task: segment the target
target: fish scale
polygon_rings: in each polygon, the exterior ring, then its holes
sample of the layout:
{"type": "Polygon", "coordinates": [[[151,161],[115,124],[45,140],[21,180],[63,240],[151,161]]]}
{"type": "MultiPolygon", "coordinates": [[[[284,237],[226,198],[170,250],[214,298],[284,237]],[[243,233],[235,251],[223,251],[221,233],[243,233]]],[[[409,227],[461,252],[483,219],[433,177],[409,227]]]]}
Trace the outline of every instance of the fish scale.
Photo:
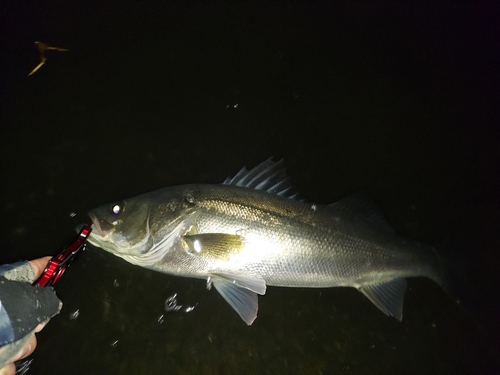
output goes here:
{"type": "MultiPolygon", "coordinates": [[[[392,258],[400,258],[401,264],[394,264],[401,272],[405,258],[410,268],[417,261],[410,251],[389,251],[384,249],[391,247],[392,234],[385,235],[377,234],[367,241],[344,234],[347,230],[353,233],[360,233],[365,229],[367,238],[371,228],[359,228],[364,224],[345,218],[341,221],[333,219],[335,209],[321,205],[313,214],[308,214],[309,205],[304,203],[291,201],[278,197],[273,197],[277,202],[267,198],[266,213],[270,213],[273,219],[265,221],[252,213],[255,206],[247,195],[246,200],[247,209],[239,203],[241,191],[236,192],[234,200],[227,188],[221,194],[220,187],[201,186],[199,190],[210,196],[223,195],[225,204],[211,204],[211,200],[205,201],[203,195],[196,199],[197,204],[204,210],[197,222],[200,233],[218,233],[223,231],[236,234],[241,228],[265,238],[269,248],[286,247],[282,250],[286,255],[286,261],[277,262],[271,254],[247,265],[249,270],[260,269],[262,263],[267,265],[264,270],[259,270],[259,274],[265,278],[268,285],[281,286],[299,286],[322,287],[346,285],[351,282],[352,278],[365,276],[366,274],[377,273],[383,268],[388,272],[390,264],[384,263],[377,269],[372,269],[378,258],[388,261],[392,258]],[[273,212],[272,207],[290,205],[286,209],[281,207],[273,212]],[[229,207],[232,200],[237,201],[236,208],[229,207]],[[365,271],[363,265],[367,261],[371,262],[367,265],[370,269],[365,271]],[[309,231],[310,236],[304,236],[303,230],[309,231]],[[282,227],[278,232],[274,226],[282,227]],[[344,221],[344,228],[340,228],[344,221]]],[[[261,198],[259,193],[253,198],[260,203],[261,198]]],[[[412,269],[407,269],[407,276],[412,276],[412,269]]],[[[263,211],[263,205],[259,203],[259,210],[263,211]]],[[[265,250],[264,255],[274,253],[265,250]]]]}

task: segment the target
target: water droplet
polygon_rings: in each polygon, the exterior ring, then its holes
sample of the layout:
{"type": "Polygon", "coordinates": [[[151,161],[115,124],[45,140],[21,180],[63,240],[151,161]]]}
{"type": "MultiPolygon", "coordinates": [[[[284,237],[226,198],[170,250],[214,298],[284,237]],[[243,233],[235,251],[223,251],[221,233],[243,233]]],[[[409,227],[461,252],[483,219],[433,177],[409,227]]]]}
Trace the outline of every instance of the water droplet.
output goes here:
{"type": "Polygon", "coordinates": [[[189,313],[193,311],[196,308],[197,304],[193,306],[189,306],[184,309],[185,314],[186,313],[189,313]]]}
{"type": "Polygon", "coordinates": [[[70,212],[69,214],[69,218],[70,217],[72,218],[76,216],[76,213],[74,212],[70,212]]]}
{"type": "MultiPolygon", "coordinates": [[[[165,304],[165,311],[168,312],[177,312],[181,310],[182,308],[182,312],[187,313],[191,312],[196,308],[197,304],[193,306],[188,306],[184,308],[183,309],[183,305],[178,304],[177,299],[177,295],[176,293],[166,299],[165,304]]],[[[163,322],[163,315],[159,318],[158,317],[158,322],[161,323],[163,322]],[[160,322],[160,318],[162,321],[160,322]]]]}
{"type": "Polygon", "coordinates": [[[178,305],[176,297],[177,297],[177,294],[175,293],[166,299],[165,304],[165,311],[168,312],[174,312],[178,311],[183,307],[180,305],[178,305]]]}
{"type": "Polygon", "coordinates": [[[317,207],[317,205],[316,204],[312,204],[311,206],[311,210],[314,211],[316,211],[317,207]]]}
{"type": "Polygon", "coordinates": [[[164,316],[162,313],[162,315],[158,317],[157,321],[160,325],[161,324],[164,322],[164,316]]]}
{"type": "Polygon", "coordinates": [[[71,313],[70,312],[70,316],[69,319],[71,320],[75,320],[79,317],[80,313],[78,308],[77,310],[71,313]]]}
{"type": "Polygon", "coordinates": [[[120,284],[116,278],[113,282],[113,286],[115,287],[119,287],[120,285],[120,284]]]}
{"type": "Polygon", "coordinates": [[[33,359],[28,359],[26,360],[21,360],[17,362],[16,363],[16,370],[15,374],[18,375],[23,375],[27,374],[33,361],[33,359]]]}
{"type": "Polygon", "coordinates": [[[112,342],[110,346],[112,347],[116,347],[119,341],[120,340],[116,340],[112,342]]]}

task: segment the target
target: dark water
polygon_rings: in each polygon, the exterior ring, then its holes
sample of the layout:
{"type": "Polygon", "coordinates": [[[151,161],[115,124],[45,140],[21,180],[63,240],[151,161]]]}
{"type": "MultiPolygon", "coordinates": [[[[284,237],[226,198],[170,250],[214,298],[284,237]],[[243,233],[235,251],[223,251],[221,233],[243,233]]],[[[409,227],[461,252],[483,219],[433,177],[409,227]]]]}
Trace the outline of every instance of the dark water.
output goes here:
{"type": "Polygon", "coordinates": [[[2,52],[1,153],[2,218],[0,245],[2,263],[56,253],[75,237],[74,225],[87,221],[86,211],[99,205],[169,185],[196,182],[217,183],[246,164],[251,167],[271,156],[284,157],[294,184],[312,202],[331,203],[363,188],[376,200],[399,233],[427,243],[459,238],[464,249],[451,249],[451,258],[465,258],[469,269],[467,310],[459,308],[429,280],[410,280],[401,323],[382,314],[354,289],[317,290],[272,288],[260,299],[259,318],[248,328],[214,290],[206,291],[204,281],[171,277],[141,269],[90,246],[55,288],[65,307],[41,333],[29,374],[494,374],[498,359],[498,259],[499,62],[497,10],[485,5],[467,5],[451,2],[404,5],[392,1],[323,3],[319,2],[159,2],[145,1],[108,2],[84,1],[10,1],[2,6],[2,52]],[[47,63],[32,77],[25,76],[38,63],[34,40],[71,49],[67,52],[47,52],[47,63]],[[191,312],[165,312],[164,300],[176,293],[179,305],[197,307],[191,312]]]}

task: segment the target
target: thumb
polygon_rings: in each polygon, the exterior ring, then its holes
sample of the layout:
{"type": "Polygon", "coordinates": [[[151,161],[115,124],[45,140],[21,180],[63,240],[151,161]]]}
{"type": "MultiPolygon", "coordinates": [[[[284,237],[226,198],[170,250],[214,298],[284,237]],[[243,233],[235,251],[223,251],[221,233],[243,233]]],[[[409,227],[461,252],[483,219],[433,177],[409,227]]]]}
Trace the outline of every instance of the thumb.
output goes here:
{"type": "Polygon", "coordinates": [[[41,275],[48,263],[51,258],[50,256],[40,258],[29,261],[29,263],[32,268],[34,272],[35,278],[36,279],[41,275]]]}

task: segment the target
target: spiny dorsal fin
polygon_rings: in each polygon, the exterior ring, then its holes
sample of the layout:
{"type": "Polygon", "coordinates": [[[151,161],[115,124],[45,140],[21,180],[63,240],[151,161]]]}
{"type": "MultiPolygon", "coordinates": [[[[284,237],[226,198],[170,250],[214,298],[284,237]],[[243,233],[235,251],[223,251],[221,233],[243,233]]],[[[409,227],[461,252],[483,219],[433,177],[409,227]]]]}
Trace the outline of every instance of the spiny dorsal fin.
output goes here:
{"type": "Polygon", "coordinates": [[[358,192],[344,199],[329,205],[333,209],[358,216],[361,219],[372,227],[381,230],[392,233],[394,233],[394,230],[386,220],[374,202],[369,198],[365,192],[358,192]]]}
{"type": "Polygon", "coordinates": [[[273,162],[272,157],[248,171],[244,166],[233,178],[227,177],[223,184],[228,185],[244,187],[264,191],[284,197],[295,199],[298,195],[294,188],[291,184],[286,174],[283,159],[277,162],[273,162]]]}

